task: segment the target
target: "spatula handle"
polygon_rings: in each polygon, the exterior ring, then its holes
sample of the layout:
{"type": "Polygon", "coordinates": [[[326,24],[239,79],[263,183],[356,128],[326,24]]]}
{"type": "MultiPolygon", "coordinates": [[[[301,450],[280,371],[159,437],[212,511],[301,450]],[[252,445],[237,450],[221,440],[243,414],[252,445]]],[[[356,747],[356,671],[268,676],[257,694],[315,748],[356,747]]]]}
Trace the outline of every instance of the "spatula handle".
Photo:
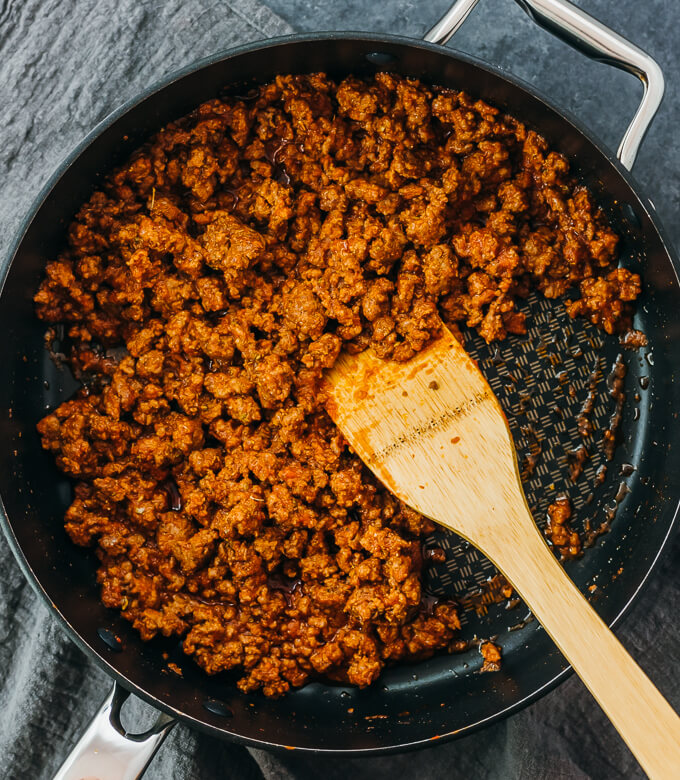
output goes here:
{"type": "Polygon", "coordinates": [[[535,525],[526,506],[516,506],[517,520],[511,524],[516,538],[509,544],[498,546],[497,554],[488,550],[498,567],[517,590],[597,701],[650,778],[655,780],[680,778],[680,718],[590,605],[559,564],[535,525]]]}

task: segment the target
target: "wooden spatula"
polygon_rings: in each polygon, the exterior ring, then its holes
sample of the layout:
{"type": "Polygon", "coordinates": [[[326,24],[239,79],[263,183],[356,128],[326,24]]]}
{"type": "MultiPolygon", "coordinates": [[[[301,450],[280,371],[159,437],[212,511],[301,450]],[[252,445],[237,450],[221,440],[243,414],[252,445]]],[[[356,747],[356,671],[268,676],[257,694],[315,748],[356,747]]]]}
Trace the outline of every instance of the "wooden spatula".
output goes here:
{"type": "Polygon", "coordinates": [[[450,332],[444,328],[442,336],[407,363],[382,362],[370,349],[354,356],[344,352],[327,375],[328,411],[357,454],[389,490],[414,509],[466,538],[492,560],[521,596],[576,671],[651,778],[680,778],[680,719],[581,594],[555,558],[533,520],[522,489],[512,437],[500,405],[477,366],[450,332]]]}

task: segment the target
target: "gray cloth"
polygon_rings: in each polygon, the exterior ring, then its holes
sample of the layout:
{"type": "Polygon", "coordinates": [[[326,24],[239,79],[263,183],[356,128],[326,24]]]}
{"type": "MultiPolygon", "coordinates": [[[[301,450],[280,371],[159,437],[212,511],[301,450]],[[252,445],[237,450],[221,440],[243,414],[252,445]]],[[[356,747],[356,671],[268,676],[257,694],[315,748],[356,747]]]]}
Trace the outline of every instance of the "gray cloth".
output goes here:
{"type": "MultiPolygon", "coordinates": [[[[100,118],[161,75],[201,57],[236,44],[292,31],[285,17],[299,29],[372,29],[419,36],[446,6],[446,0],[423,4],[400,0],[340,0],[322,5],[303,0],[271,0],[270,5],[280,16],[254,0],[0,0],[0,170],[2,174],[0,257],[4,257],[14,232],[38,190],[62,158],[100,118]]],[[[288,753],[280,756],[219,741],[181,726],[175,728],[146,774],[148,780],[199,778],[263,778],[270,780],[350,777],[359,780],[398,776],[402,778],[635,778],[643,775],[581,683],[574,678],[517,716],[466,739],[410,754],[362,760],[316,757],[288,753]]],[[[4,778],[49,778],[87,724],[109,687],[109,680],[66,639],[22,577],[4,541],[0,545],[0,775],[4,778]]],[[[635,104],[637,91],[629,78],[587,62],[535,31],[511,3],[488,0],[456,39],[456,45],[507,66],[576,110],[599,135],[613,145],[635,104]]],[[[582,4],[657,54],[670,77],[668,98],[642,153],[637,171],[677,241],[680,231],[675,215],[678,205],[680,157],[673,133],[679,117],[677,84],[680,68],[671,44],[680,19],[679,4],[657,0],[640,5],[632,0],[585,0],[582,4]]],[[[677,542],[619,633],[624,642],[676,708],[680,708],[680,680],[677,675],[680,602],[680,546],[677,542]]],[[[149,708],[139,702],[131,704],[129,717],[139,725],[150,719],[149,708]]]]}

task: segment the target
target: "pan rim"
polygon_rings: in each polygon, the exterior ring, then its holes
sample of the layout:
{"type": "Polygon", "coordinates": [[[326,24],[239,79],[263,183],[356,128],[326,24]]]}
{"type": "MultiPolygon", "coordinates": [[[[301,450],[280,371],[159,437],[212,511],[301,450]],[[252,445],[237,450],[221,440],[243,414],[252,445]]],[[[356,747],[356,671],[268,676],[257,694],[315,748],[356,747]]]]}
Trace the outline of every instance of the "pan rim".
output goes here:
{"type": "MultiPolygon", "coordinates": [[[[602,143],[569,112],[555,105],[541,91],[514,75],[501,70],[492,64],[449,48],[403,36],[343,31],[288,35],[251,43],[221,51],[193,62],[159,79],[112,111],[95,126],[65,157],[51,175],[21,222],[0,269],[0,297],[17,254],[31,225],[51,192],[63,176],[100,135],[131,110],[159,91],[204,68],[233,59],[247,53],[260,52],[282,45],[326,41],[365,41],[381,44],[394,44],[432,52],[472,65],[519,88],[560,116],[589,141],[600,155],[609,162],[628,185],[657,234],[671,264],[678,285],[678,261],[653,205],[635,178],[602,143]]],[[[104,656],[82,638],[52,600],[31,567],[16,537],[0,495],[0,525],[23,574],[71,640],[113,680],[152,706],[205,733],[245,745],[281,751],[285,746],[266,740],[246,736],[210,724],[176,709],[157,698],[123,675],[108,662],[104,656]]],[[[294,748],[305,753],[343,756],[373,756],[412,750],[431,744],[433,740],[450,740],[466,736],[520,711],[564,682],[574,671],[565,663],[563,670],[518,701],[490,715],[451,732],[409,742],[366,748],[347,749],[301,746],[294,748]]],[[[624,605],[609,623],[610,627],[617,625],[630,610],[650,580],[678,527],[680,495],[675,497],[675,507],[666,532],[647,570],[624,605]]]]}

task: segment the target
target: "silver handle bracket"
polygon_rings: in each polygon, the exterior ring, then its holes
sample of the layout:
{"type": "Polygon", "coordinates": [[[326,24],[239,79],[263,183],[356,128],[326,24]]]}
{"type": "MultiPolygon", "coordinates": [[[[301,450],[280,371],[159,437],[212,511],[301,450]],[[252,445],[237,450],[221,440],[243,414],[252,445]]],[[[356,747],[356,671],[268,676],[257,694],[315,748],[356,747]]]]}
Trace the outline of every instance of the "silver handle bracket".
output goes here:
{"type": "MultiPolygon", "coordinates": [[[[665,87],[663,73],[659,65],[650,55],[567,0],[514,0],[537,24],[593,59],[632,73],[643,83],[643,93],[641,101],[619,145],[617,156],[623,166],[629,170],[633,167],[640,145],[661,103],[665,87]]],[[[425,36],[425,40],[434,43],[445,44],[464,22],[479,0],[457,0],[442,18],[425,36]]]]}
{"type": "Polygon", "coordinates": [[[130,694],[116,682],[111,691],[93,718],[85,732],[54,776],[54,780],[78,780],[95,777],[99,780],[137,780],[143,773],[163,741],[175,723],[174,719],[164,713],[160,714],[152,727],[143,733],[133,734],[126,731],[121,724],[121,709],[130,694]]]}

